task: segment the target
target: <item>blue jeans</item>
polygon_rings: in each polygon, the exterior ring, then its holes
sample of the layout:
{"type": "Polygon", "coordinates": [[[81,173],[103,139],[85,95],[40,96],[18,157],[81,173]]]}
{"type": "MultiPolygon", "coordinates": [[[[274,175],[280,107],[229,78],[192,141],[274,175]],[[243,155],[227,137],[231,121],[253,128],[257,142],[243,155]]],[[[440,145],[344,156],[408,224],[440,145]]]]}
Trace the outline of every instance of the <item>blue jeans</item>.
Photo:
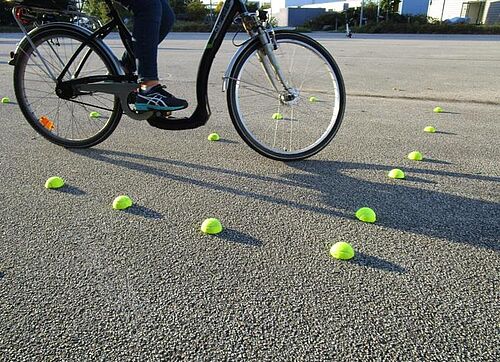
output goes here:
{"type": "Polygon", "coordinates": [[[138,73],[140,82],[151,80],[159,80],[158,75],[157,57],[158,51],[158,46],[172,29],[175,19],[174,13],[167,0],[126,0],[122,3],[128,4],[134,15],[134,26],[133,30],[134,46],[134,51],[136,59],[138,73]]]}

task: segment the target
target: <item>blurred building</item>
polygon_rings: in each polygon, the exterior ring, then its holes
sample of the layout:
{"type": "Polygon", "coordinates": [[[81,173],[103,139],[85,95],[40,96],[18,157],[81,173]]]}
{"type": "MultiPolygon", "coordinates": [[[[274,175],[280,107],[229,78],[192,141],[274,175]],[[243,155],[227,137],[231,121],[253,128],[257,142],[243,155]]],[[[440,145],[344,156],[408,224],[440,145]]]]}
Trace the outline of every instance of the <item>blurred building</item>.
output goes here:
{"type": "Polygon", "coordinates": [[[496,24],[500,23],[500,1],[496,0],[470,0],[466,1],[462,0],[429,0],[429,5],[427,15],[432,18],[442,21],[459,18],[468,18],[468,23],[479,24],[496,24]]]}

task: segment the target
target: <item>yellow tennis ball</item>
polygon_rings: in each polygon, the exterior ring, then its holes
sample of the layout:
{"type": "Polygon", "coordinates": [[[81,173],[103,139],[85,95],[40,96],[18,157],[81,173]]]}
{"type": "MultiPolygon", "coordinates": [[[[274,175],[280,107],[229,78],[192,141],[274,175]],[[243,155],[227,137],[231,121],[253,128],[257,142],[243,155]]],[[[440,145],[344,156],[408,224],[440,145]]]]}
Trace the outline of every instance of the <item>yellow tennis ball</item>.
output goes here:
{"type": "Polygon", "coordinates": [[[275,113],[272,115],[272,119],[277,120],[281,120],[283,119],[283,115],[280,113],[275,113]]]}
{"type": "Polygon", "coordinates": [[[3,97],[1,100],[2,103],[10,103],[10,98],[8,97],[3,97]]]}
{"type": "Polygon", "coordinates": [[[203,233],[210,234],[216,234],[220,233],[223,229],[221,222],[218,219],[214,218],[209,218],[205,220],[204,220],[201,226],[201,230],[203,233]]]}
{"type": "Polygon", "coordinates": [[[100,113],[96,111],[91,111],[93,112],[90,112],[89,116],[92,118],[98,118],[102,115],[100,113]]]}
{"type": "Polygon", "coordinates": [[[427,126],[424,128],[424,132],[431,133],[435,133],[436,131],[435,127],[431,126],[427,126]]]}
{"type": "Polygon", "coordinates": [[[133,205],[133,201],[132,200],[129,196],[125,195],[121,195],[117,197],[114,200],[112,205],[113,209],[118,210],[123,210],[128,208],[132,206],[133,205]]]}
{"type": "Polygon", "coordinates": [[[45,183],[45,188],[50,189],[56,189],[60,188],[64,186],[64,181],[61,177],[55,176],[48,178],[47,181],[45,183]]]}
{"type": "Polygon", "coordinates": [[[318,98],[314,96],[312,96],[309,98],[309,102],[313,103],[318,101],[318,98]]]}
{"type": "Polygon", "coordinates": [[[414,151],[410,153],[409,153],[407,157],[411,160],[419,161],[423,160],[423,155],[418,151],[414,151]]]}
{"type": "Polygon", "coordinates": [[[389,171],[388,176],[389,178],[400,179],[404,179],[405,177],[405,176],[404,172],[400,169],[393,169],[389,171]]]}
{"type": "Polygon", "coordinates": [[[336,259],[344,260],[348,260],[354,257],[355,255],[354,249],[352,247],[349,243],[345,242],[338,242],[334,244],[333,244],[330,249],[330,256],[336,259]]]}
{"type": "Polygon", "coordinates": [[[209,133],[208,140],[211,141],[216,141],[220,140],[220,136],[216,133],[211,133],[210,135],[209,133]]]}
{"type": "Polygon", "coordinates": [[[374,223],[376,220],[376,216],[375,211],[368,207],[363,207],[359,209],[358,209],[355,215],[361,221],[370,223],[374,223]]]}
{"type": "Polygon", "coordinates": [[[442,113],[443,111],[443,109],[442,108],[438,106],[439,107],[435,107],[433,110],[434,113],[442,113]]]}

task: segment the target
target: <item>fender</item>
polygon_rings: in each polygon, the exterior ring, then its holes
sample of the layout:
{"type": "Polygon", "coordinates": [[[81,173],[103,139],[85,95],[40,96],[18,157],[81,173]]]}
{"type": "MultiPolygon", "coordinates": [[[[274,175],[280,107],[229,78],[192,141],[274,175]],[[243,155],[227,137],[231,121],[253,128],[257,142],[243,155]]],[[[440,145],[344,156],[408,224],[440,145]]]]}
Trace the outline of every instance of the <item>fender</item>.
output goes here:
{"type": "MultiPolygon", "coordinates": [[[[21,49],[24,49],[29,46],[30,42],[28,38],[34,39],[47,30],[54,30],[59,29],[77,34],[86,37],[91,38],[93,34],[90,30],[76,25],[63,22],[56,22],[40,26],[33,29],[19,41],[15,50],[10,53],[11,60],[9,62],[10,65],[16,65],[21,49]]],[[[124,75],[123,69],[119,61],[106,43],[101,38],[94,37],[90,42],[103,49],[103,50],[112,62],[119,75],[124,75]]]]}

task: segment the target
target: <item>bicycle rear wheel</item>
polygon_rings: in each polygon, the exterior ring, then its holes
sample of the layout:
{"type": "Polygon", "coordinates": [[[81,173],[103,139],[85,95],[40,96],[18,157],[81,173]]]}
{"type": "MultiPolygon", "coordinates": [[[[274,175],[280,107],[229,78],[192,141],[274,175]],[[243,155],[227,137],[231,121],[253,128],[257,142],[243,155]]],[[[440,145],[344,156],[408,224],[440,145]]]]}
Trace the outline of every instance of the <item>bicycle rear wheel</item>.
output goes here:
{"type": "Polygon", "coordinates": [[[317,153],[329,144],[340,126],[343,117],[345,105],[345,92],[343,80],[339,68],[327,50],[314,40],[299,33],[277,32],[276,37],[278,48],[274,53],[287,82],[297,96],[291,101],[283,100],[283,92],[274,88],[262,64],[261,44],[257,41],[250,44],[236,60],[228,81],[228,105],[233,123],[240,135],[250,147],[265,156],[274,159],[286,161],[304,159],[317,153]]]}
{"type": "MultiPolygon", "coordinates": [[[[53,143],[70,148],[81,148],[93,146],[103,141],[111,134],[118,124],[122,114],[119,99],[112,95],[100,93],[81,95],[73,99],[62,99],[56,95],[56,79],[80,46],[88,40],[87,36],[79,32],[60,28],[56,26],[48,26],[32,37],[36,50],[27,41],[20,46],[20,53],[15,66],[14,75],[14,82],[16,97],[22,112],[29,123],[38,133],[53,143]]],[[[89,42],[78,54],[70,66],[63,80],[96,75],[118,75],[118,70],[104,50],[96,42],[89,42]]]]}

